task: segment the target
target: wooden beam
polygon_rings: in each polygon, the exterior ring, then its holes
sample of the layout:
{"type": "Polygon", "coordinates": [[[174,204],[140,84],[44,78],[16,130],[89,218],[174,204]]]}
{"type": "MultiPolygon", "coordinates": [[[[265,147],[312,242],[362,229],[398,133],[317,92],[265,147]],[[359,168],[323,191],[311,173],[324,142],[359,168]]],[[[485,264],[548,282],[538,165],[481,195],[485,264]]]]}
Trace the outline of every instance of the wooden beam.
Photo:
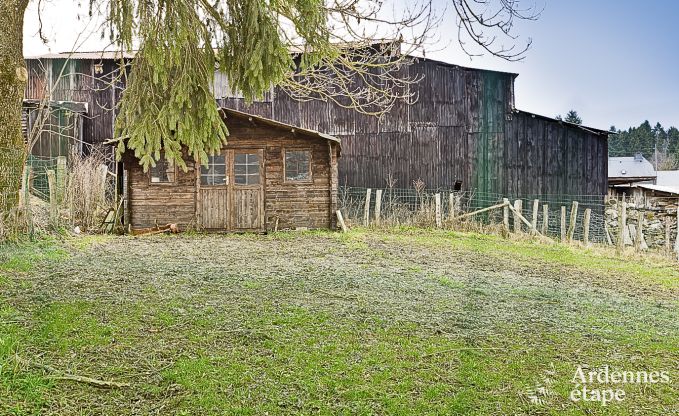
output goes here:
{"type": "Polygon", "coordinates": [[[459,220],[468,217],[492,210],[502,208],[506,206],[505,202],[498,204],[488,207],[477,210],[470,213],[467,213],[456,217],[456,220],[459,220]]]}
{"type": "Polygon", "coordinates": [[[543,235],[547,235],[548,230],[549,218],[549,205],[544,203],[543,208],[543,214],[542,227],[541,231],[543,235]]]}

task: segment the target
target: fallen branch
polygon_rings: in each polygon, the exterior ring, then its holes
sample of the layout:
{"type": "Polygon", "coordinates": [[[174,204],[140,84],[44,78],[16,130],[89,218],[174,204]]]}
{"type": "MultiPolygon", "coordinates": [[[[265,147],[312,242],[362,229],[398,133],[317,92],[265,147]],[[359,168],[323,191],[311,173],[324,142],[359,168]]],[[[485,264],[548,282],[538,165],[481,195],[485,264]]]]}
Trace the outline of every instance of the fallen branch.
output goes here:
{"type": "Polygon", "coordinates": [[[101,388],[118,388],[129,387],[130,383],[123,383],[111,381],[101,380],[89,377],[76,375],[65,373],[51,366],[26,360],[15,354],[15,360],[20,363],[30,367],[40,369],[49,373],[53,373],[55,375],[50,375],[49,378],[60,380],[68,380],[92,385],[101,388]]]}

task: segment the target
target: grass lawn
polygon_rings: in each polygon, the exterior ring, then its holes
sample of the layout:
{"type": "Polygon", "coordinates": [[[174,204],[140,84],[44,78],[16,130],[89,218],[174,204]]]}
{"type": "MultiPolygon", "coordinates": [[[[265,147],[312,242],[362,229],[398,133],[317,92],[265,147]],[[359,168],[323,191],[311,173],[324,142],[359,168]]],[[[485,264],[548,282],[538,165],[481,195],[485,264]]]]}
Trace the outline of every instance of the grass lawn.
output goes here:
{"type": "Polygon", "coordinates": [[[620,259],[607,252],[525,242],[508,242],[495,237],[430,231],[371,232],[358,230],[347,234],[319,232],[254,235],[191,235],[140,237],[85,237],[0,247],[0,414],[119,415],[189,415],[368,414],[626,415],[679,414],[679,267],[660,260],[620,259]],[[587,386],[596,389],[625,389],[625,400],[615,403],[571,402],[572,380],[579,365],[592,369],[607,365],[613,371],[669,371],[670,383],[587,386]],[[67,373],[130,385],[106,389],[68,379],[67,373]]]}

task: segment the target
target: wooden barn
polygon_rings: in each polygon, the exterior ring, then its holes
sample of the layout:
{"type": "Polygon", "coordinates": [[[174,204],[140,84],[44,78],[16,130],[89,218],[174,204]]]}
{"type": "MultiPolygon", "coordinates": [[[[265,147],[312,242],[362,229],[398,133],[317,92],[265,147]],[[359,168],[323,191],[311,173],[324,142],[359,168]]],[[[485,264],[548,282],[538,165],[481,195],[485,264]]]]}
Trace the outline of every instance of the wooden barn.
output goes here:
{"type": "MultiPolygon", "coordinates": [[[[418,98],[414,105],[398,103],[380,119],[349,110],[331,102],[317,101],[296,101],[280,88],[273,88],[261,100],[249,103],[231,91],[222,74],[216,73],[214,93],[221,106],[313,131],[317,131],[337,137],[343,142],[343,156],[338,165],[338,181],[341,186],[383,188],[390,177],[398,188],[412,188],[414,180],[422,180],[428,189],[460,190],[509,197],[531,197],[543,195],[587,195],[604,197],[607,192],[607,131],[573,124],[516,109],[514,87],[517,74],[465,67],[428,59],[416,59],[404,71],[404,75],[422,80],[411,87],[418,98]]],[[[113,136],[114,109],[124,88],[123,79],[117,77],[121,64],[129,63],[134,55],[96,52],[75,54],[75,63],[64,64],[66,55],[50,55],[29,60],[29,89],[26,96],[33,99],[44,79],[54,81],[55,69],[66,68],[66,78],[55,83],[61,98],[88,103],[89,112],[82,127],[85,143],[99,143],[113,136]]]]}
{"type": "Polygon", "coordinates": [[[175,222],[181,229],[198,229],[214,231],[244,231],[263,232],[281,229],[322,229],[335,227],[335,212],[337,208],[338,160],[340,153],[340,141],[335,137],[234,110],[223,109],[222,114],[229,128],[228,144],[208,160],[208,166],[196,167],[192,158],[187,158],[187,173],[162,159],[145,173],[130,150],[125,153],[122,160],[122,169],[125,173],[126,221],[132,231],[175,222]]]}

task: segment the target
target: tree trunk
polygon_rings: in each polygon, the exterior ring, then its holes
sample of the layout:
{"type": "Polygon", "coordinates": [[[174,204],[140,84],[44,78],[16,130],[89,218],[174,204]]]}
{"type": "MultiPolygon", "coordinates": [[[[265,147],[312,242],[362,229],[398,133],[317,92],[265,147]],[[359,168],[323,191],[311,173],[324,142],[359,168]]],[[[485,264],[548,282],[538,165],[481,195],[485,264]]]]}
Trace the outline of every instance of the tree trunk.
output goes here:
{"type": "Polygon", "coordinates": [[[28,76],[23,55],[23,30],[24,14],[29,0],[0,0],[0,212],[5,214],[18,205],[22,171],[26,156],[26,151],[21,126],[21,110],[25,87],[28,76]]]}

